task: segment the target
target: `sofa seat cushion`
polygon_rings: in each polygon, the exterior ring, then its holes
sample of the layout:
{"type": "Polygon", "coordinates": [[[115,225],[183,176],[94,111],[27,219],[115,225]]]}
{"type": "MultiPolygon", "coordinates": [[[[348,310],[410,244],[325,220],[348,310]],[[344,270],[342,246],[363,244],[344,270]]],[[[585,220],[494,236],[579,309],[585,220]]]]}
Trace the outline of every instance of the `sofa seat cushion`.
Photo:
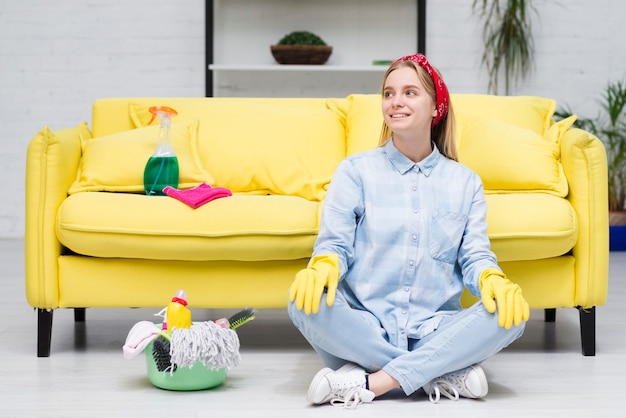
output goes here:
{"type": "Polygon", "coordinates": [[[577,240],[578,228],[578,220],[574,209],[567,199],[544,193],[520,193],[516,194],[486,194],[488,233],[492,247],[500,262],[512,261],[545,259],[562,255],[568,253],[574,246],[577,240]]]}
{"type": "Polygon", "coordinates": [[[71,195],[63,202],[58,211],[57,234],[61,243],[75,253],[97,257],[116,257],[142,259],[207,261],[218,260],[258,261],[263,260],[292,260],[310,257],[317,232],[320,204],[295,196],[235,195],[214,200],[196,209],[168,196],[147,196],[139,194],[97,192],[85,192],[71,195]]]}

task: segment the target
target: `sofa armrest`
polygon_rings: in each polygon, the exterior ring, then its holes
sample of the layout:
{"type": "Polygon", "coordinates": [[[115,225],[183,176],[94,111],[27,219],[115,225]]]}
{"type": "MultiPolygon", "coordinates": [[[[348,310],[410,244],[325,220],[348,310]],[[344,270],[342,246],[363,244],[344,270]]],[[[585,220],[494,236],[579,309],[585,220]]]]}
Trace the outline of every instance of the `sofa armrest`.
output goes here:
{"type": "Polygon", "coordinates": [[[27,150],[26,167],[25,214],[25,275],[27,300],[31,306],[44,309],[57,308],[59,300],[58,283],[58,258],[63,248],[56,237],[55,226],[57,212],[60,205],[67,196],[67,191],[76,177],[81,155],[81,135],[90,135],[85,122],[77,127],[54,132],[46,127],[31,140],[27,150]]]}
{"type": "Polygon", "coordinates": [[[573,251],[576,262],[575,266],[577,282],[575,300],[583,309],[605,304],[608,290],[608,258],[609,254],[608,223],[608,184],[606,152],[600,140],[586,131],[574,128],[567,131],[561,140],[561,159],[564,171],[568,180],[569,190],[568,199],[574,208],[578,218],[578,239],[573,251]]]}

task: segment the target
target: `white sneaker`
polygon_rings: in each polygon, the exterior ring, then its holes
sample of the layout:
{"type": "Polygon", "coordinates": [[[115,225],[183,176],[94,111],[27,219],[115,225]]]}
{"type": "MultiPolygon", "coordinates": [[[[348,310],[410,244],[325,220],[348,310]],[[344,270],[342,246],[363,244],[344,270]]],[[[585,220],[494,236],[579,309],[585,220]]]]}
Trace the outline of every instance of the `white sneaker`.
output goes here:
{"type": "Polygon", "coordinates": [[[362,403],[371,402],[375,397],[374,393],[365,388],[365,370],[353,364],[346,364],[336,371],[329,368],[322,369],[315,375],[307,393],[307,401],[313,404],[321,404],[329,402],[333,405],[342,405],[346,408],[353,409],[362,403]]]}
{"type": "Polygon", "coordinates": [[[427,383],[423,388],[428,395],[431,402],[437,403],[442,395],[455,401],[458,400],[460,396],[474,399],[481,398],[487,395],[488,391],[488,383],[483,369],[477,365],[473,365],[464,369],[446,374],[427,383]]]}

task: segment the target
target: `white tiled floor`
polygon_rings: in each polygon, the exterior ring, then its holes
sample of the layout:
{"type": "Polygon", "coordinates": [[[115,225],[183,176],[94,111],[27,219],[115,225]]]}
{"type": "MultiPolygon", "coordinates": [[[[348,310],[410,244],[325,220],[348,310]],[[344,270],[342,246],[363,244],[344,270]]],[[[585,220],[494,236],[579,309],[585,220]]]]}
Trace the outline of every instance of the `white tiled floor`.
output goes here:
{"type": "MultiPolygon", "coordinates": [[[[480,401],[463,399],[455,402],[445,399],[435,406],[421,392],[407,398],[402,393],[392,393],[354,411],[347,411],[329,405],[313,407],[306,404],[305,394],[311,379],[322,364],[315,353],[293,327],[284,310],[260,310],[256,320],[240,328],[242,364],[230,372],[224,384],[214,389],[196,392],[171,392],[152,387],[146,376],[146,368],[142,358],[123,360],[121,347],[131,326],[141,320],[152,320],[152,310],[110,309],[88,309],[86,324],[74,324],[72,310],[55,310],[51,358],[36,358],[36,312],[26,304],[24,292],[22,240],[0,240],[1,285],[0,302],[0,416],[5,417],[212,417],[326,417],[341,416],[454,417],[616,417],[625,415],[624,378],[626,371],[626,325],[621,304],[626,298],[626,252],[611,253],[609,296],[607,304],[597,309],[597,354],[594,358],[581,356],[577,311],[573,309],[558,309],[556,323],[543,323],[543,311],[533,311],[524,337],[483,364],[490,384],[490,394],[480,401]]],[[[206,320],[228,315],[231,311],[193,310],[194,320],[206,320]]]]}

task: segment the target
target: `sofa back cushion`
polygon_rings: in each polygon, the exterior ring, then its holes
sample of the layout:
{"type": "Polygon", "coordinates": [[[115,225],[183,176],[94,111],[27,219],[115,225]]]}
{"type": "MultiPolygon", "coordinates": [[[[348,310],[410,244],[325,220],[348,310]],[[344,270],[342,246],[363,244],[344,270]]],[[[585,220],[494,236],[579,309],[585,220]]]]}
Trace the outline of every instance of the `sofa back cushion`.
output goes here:
{"type": "Polygon", "coordinates": [[[337,113],[345,122],[347,155],[350,155],[372,149],[378,146],[383,121],[381,105],[381,96],[378,94],[353,94],[344,99],[329,99],[327,102],[327,107],[337,113]]]}
{"type": "Polygon", "coordinates": [[[560,147],[557,141],[551,140],[530,130],[489,118],[458,112],[456,116],[457,124],[457,148],[460,162],[472,169],[481,177],[487,193],[526,192],[544,192],[563,197],[568,194],[568,184],[560,160],[560,147]]]}
{"type": "Polygon", "coordinates": [[[178,112],[178,120],[189,118],[199,118],[198,143],[198,153],[203,166],[213,177],[214,185],[227,188],[238,193],[293,195],[316,201],[322,200],[337,164],[346,156],[345,133],[343,122],[337,113],[325,108],[323,99],[301,100],[288,100],[282,99],[259,101],[231,99],[218,99],[196,100],[193,106],[179,106],[166,100],[159,102],[147,99],[133,101],[130,105],[131,118],[139,126],[145,125],[151,118],[147,108],[157,104],[174,107],[178,112]]]}
{"type": "Polygon", "coordinates": [[[503,96],[479,94],[451,94],[451,100],[455,113],[463,113],[486,117],[529,130],[538,134],[543,135],[553,123],[553,116],[556,106],[556,101],[552,99],[532,96],[503,96]]]}
{"type": "MultiPolygon", "coordinates": [[[[95,138],[82,138],[82,156],[75,180],[68,192],[70,194],[91,191],[127,192],[143,192],[143,174],[146,163],[157,147],[159,140],[157,125],[120,132],[95,138]]],[[[210,183],[214,180],[201,166],[197,150],[197,121],[191,120],[186,122],[172,124],[169,140],[178,159],[180,168],[179,181],[179,188],[189,188],[204,182],[210,183]]]]}
{"type": "MultiPolygon", "coordinates": [[[[477,94],[451,94],[451,100],[455,113],[462,113],[486,117],[529,130],[542,136],[553,124],[553,115],[557,104],[553,99],[530,96],[501,96],[477,94]]],[[[344,99],[329,99],[327,103],[328,108],[338,113],[346,122],[346,138],[348,155],[374,148],[378,145],[383,121],[381,105],[381,96],[377,94],[353,94],[344,99]]]]}
{"type": "MultiPolygon", "coordinates": [[[[337,163],[347,155],[376,148],[383,123],[380,94],[355,94],[344,98],[331,99],[311,98],[173,98],[102,99],[94,105],[94,132],[107,132],[108,126],[100,126],[110,119],[119,120],[123,126],[145,127],[151,118],[148,108],[157,105],[172,106],[180,112],[174,123],[198,118],[197,159],[208,183],[241,193],[293,195],[312,200],[322,200],[337,163]]],[[[559,138],[569,125],[555,124],[552,118],[556,104],[552,99],[528,96],[498,96],[475,94],[452,94],[451,98],[457,121],[460,160],[479,174],[484,180],[486,192],[544,191],[561,196],[567,194],[567,184],[560,165],[559,138]]]]}
{"type": "MultiPolygon", "coordinates": [[[[529,192],[539,191],[561,196],[568,195],[568,186],[560,161],[559,138],[571,125],[571,120],[555,124],[552,118],[556,104],[552,99],[528,96],[497,96],[474,94],[452,94],[451,98],[457,124],[457,144],[460,162],[474,170],[482,179],[487,193],[529,192]]],[[[329,99],[327,106],[346,119],[347,154],[358,152],[377,147],[383,121],[380,95],[376,94],[349,95],[347,99],[329,99]]]]}

